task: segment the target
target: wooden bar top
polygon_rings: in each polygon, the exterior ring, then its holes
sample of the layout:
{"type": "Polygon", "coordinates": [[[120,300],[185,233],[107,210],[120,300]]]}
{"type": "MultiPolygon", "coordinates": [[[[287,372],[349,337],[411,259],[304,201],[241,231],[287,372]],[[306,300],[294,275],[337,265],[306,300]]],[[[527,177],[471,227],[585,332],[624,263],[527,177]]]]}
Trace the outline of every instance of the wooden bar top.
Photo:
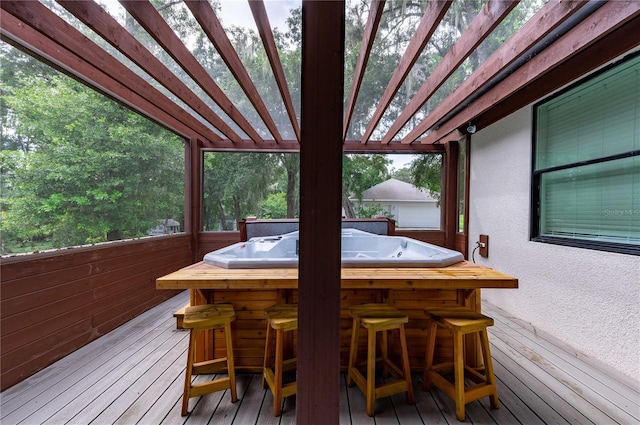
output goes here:
{"type": "MultiPolygon", "coordinates": [[[[443,268],[341,268],[341,288],[346,289],[436,289],[518,288],[518,279],[492,269],[469,262],[465,261],[443,268]]],[[[157,289],[294,289],[298,286],[298,268],[227,269],[199,262],[157,279],[156,284],[157,289]]]]}

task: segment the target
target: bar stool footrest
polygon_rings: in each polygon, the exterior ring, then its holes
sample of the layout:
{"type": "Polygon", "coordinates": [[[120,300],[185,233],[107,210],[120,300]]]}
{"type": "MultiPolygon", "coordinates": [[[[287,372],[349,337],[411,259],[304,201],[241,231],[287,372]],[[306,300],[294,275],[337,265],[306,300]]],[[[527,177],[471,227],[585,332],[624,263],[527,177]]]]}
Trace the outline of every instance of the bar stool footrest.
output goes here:
{"type": "Polygon", "coordinates": [[[223,390],[230,389],[231,385],[230,378],[226,377],[207,382],[202,383],[192,384],[190,391],[190,398],[196,397],[223,390]]]}
{"type": "Polygon", "coordinates": [[[375,389],[375,399],[383,398],[397,394],[407,392],[408,386],[406,380],[399,380],[390,382],[378,385],[375,389]]]}
{"type": "Polygon", "coordinates": [[[227,359],[225,356],[224,358],[219,358],[212,360],[204,361],[193,364],[193,370],[192,374],[210,374],[228,370],[227,359]]]}

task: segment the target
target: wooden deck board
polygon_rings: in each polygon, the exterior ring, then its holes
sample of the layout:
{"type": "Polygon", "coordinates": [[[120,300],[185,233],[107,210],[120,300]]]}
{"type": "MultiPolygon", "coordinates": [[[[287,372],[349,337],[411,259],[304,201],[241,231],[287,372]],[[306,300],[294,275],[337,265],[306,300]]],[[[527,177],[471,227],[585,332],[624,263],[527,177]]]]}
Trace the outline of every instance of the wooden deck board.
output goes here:
{"type": "Polygon", "coordinates": [[[582,413],[595,423],[608,423],[612,421],[619,423],[640,423],[638,400],[638,393],[628,386],[626,382],[614,378],[602,369],[581,361],[558,342],[544,338],[520,325],[513,319],[509,321],[497,310],[487,306],[486,313],[497,317],[500,323],[490,329],[494,345],[500,343],[495,339],[500,339],[512,350],[518,353],[518,357],[529,370],[538,368],[552,378],[548,380],[550,388],[556,392],[559,396],[563,396],[582,413]]]}
{"type": "MultiPolygon", "coordinates": [[[[185,291],[0,394],[1,398],[0,422],[10,424],[67,423],[132,424],[196,424],[209,423],[234,425],[251,423],[265,425],[290,425],[295,423],[295,396],[284,399],[282,417],[273,417],[273,396],[262,388],[260,374],[237,374],[239,402],[231,403],[228,391],[191,399],[189,416],[182,417],[180,413],[188,332],[176,329],[172,313],[189,300],[185,291]]],[[[494,318],[496,325],[489,330],[501,409],[490,409],[488,398],[468,404],[466,410],[468,424],[570,424],[601,423],[637,424],[640,420],[640,393],[632,380],[618,375],[523,322],[486,303],[483,311],[494,318]]],[[[365,398],[357,387],[346,388],[346,376],[342,374],[340,391],[340,424],[456,424],[454,402],[437,389],[426,392],[421,389],[421,374],[414,374],[415,405],[407,406],[405,395],[401,394],[376,401],[376,417],[367,417],[365,398]]],[[[199,381],[213,378],[209,375],[195,377],[199,381]]]]}

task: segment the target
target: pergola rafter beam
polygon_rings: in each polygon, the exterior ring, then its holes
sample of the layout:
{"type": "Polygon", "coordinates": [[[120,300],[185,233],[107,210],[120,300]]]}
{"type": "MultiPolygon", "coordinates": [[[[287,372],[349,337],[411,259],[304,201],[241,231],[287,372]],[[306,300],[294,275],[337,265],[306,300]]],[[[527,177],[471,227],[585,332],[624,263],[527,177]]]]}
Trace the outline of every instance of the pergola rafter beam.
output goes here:
{"type": "Polygon", "coordinates": [[[200,63],[187,48],[150,2],[138,0],[120,0],[121,4],[127,11],[181,67],[216,104],[255,142],[262,143],[263,139],[235,106],[200,63]]]}
{"type": "Polygon", "coordinates": [[[343,123],[343,140],[346,139],[348,130],[358,95],[364,76],[366,68],[384,8],[385,0],[372,0],[369,11],[368,19],[365,27],[358,58],[356,64],[348,102],[343,123]]]}
{"type": "Polygon", "coordinates": [[[66,0],[57,0],[63,7],[142,69],[206,120],[231,140],[235,142],[241,142],[241,137],[227,124],[203,101],[159,60],[100,6],[92,1],[81,2],[66,0]]]}
{"type": "Polygon", "coordinates": [[[379,141],[370,141],[364,145],[358,140],[348,140],[343,143],[343,151],[346,153],[372,153],[391,154],[398,153],[402,154],[421,153],[444,152],[444,146],[439,144],[403,144],[396,142],[384,144],[379,141]]]}
{"type": "Polygon", "coordinates": [[[386,110],[417,60],[449,8],[452,2],[451,0],[437,0],[430,3],[416,30],[416,32],[410,41],[394,73],[387,86],[369,123],[361,140],[362,143],[366,143],[371,136],[386,110]]]}
{"type": "Polygon", "coordinates": [[[89,85],[119,100],[150,117],[159,121],[187,137],[194,135],[212,140],[220,140],[219,136],[120,62],[59,17],[39,2],[9,1],[3,0],[0,5],[3,11],[2,29],[8,37],[9,32],[14,33],[13,41],[29,49],[39,45],[36,53],[50,60],[58,66],[89,85]],[[15,27],[10,31],[12,22],[15,27]],[[16,21],[8,18],[13,17],[16,21]]]}
{"type": "Polygon", "coordinates": [[[283,141],[279,131],[260,95],[256,87],[239,57],[210,4],[204,1],[185,0],[185,3],[206,34],[217,50],[223,60],[240,85],[249,100],[252,104],[274,138],[278,143],[282,143],[283,141]]]}
{"type": "Polygon", "coordinates": [[[445,117],[448,113],[466,102],[480,90],[486,82],[491,80],[501,73],[532,47],[539,42],[576,12],[588,3],[581,1],[564,1],[562,2],[550,2],[546,4],[516,33],[505,43],[501,46],[468,78],[451,94],[446,98],[402,139],[402,143],[410,143],[414,141],[445,117]]]}
{"type": "Polygon", "coordinates": [[[3,23],[0,33],[1,39],[30,54],[84,84],[90,79],[93,83],[91,87],[131,108],[176,132],[183,135],[198,134],[193,129],[116,81],[102,71],[94,67],[62,46],[49,39],[7,12],[0,8],[0,19],[3,23]]]}
{"type": "Polygon", "coordinates": [[[437,90],[490,34],[519,2],[514,0],[490,0],[474,19],[431,74],[427,78],[418,91],[412,98],[383,138],[383,143],[389,143],[402,128],[419,110],[437,90]]]}
{"type": "Polygon", "coordinates": [[[272,140],[267,140],[262,143],[255,143],[250,140],[244,140],[239,143],[234,143],[227,140],[220,140],[213,142],[203,142],[203,148],[210,150],[220,151],[251,152],[286,152],[297,153],[300,149],[300,144],[295,140],[285,140],[281,143],[278,143],[272,140]]]}
{"type": "MultiPolygon", "coordinates": [[[[419,153],[444,152],[444,146],[439,144],[404,144],[397,142],[384,144],[379,141],[370,141],[366,144],[360,143],[360,140],[348,140],[343,142],[343,152],[348,153],[373,153],[390,154],[397,153],[404,154],[419,153]]],[[[300,143],[295,140],[284,140],[282,144],[274,141],[268,141],[258,144],[254,143],[250,140],[244,140],[240,143],[234,143],[227,140],[219,140],[217,141],[202,141],[203,148],[210,150],[222,151],[284,152],[296,153],[300,151],[300,143]]],[[[456,131],[451,134],[459,135],[460,133],[456,131]]],[[[457,141],[461,136],[456,136],[457,141]]]]}
{"type": "Polygon", "coordinates": [[[251,0],[249,4],[260,35],[278,87],[284,104],[297,140],[300,141],[300,128],[291,96],[280,58],[266,10],[262,0],[251,0]]]}
{"type": "MultiPolygon", "coordinates": [[[[423,144],[437,143],[446,135],[473,119],[479,116],[501,102],[538,81],[548,73],[552,72],[618,28],[633,20],[638,22],[640,15],[640,2],[633,2],[607,2],[592,14],[584,19],[549,47],[534,57],[512,74],[479,98],[450,120],[421,140],[423,144]]],[[[580,76],[570,69],[563,72],[565,75],[563,80],[556,79],[554,84],[547,83],[545,91],[536,91],[534,98],[550,92],[580,76]]],[[[601,53],[602,59],[595,61],[591,61],[592,69],[598,64],[617,56],[628,50],[628,45],[620,46],[620,51],[613,50],[609,44],[609,51],[601,53]]],[[[635,46],[640,45],[636,27],[634,37],[629,43],[635,46]]]]}

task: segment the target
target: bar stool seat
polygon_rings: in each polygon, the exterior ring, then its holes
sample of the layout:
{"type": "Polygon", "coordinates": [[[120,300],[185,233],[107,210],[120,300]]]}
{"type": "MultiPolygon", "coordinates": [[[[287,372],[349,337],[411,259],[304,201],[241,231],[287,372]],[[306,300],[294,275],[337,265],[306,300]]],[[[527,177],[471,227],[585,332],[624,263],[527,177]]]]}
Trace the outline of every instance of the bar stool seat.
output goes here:
{"type": "Polygon", "coordinates": [[[423,379],[423,389],[428,390],[432,384],[441,389],[444,393],[455,401],[456,409],[456,416],[459,421],[465,421],[465,404],[489,396],[492,408],[498,408],[499,404],[488,338],[487,326],[493,326],[494,322],[492,318],[466,309],[453,308],[451,309],[428,309],[424,311],[430,322],[423,379]],[[433,365],[437,327],[449,329],[453,336],[453,360],[440,363],[433,365]],[[466,363],[464,349],[464,337],[468,334],[475,334],[479,336],[483,364],[483,368],[472,367],[466,363]],[[465,389],[465,376],[476,384],[465,389]],[[453,371],[454,375],[453,383],[444,377],[453,371]]]}
{"type": "Polygon", "coordinates": [[[264,389],[268,386],[273,395],[273,403],[274,416],[279,416],[282,412],[282,399],[290,396],[296,394],[297,386],[296,380],[283,384],[283,373],[295,370],[297,360],[295,356],[284,360],[284,346],[285,332],[297,331],[298,307],[296,304],[284,304],[270,307],[264,310],[267,323],[265,349],[262,384],[264,389]],[[275,330],[275,357],[273,366],[269,361],[271,356],[272,344],[272,330],[275,330]]]}
{"type": "Polygon", "coordinates": [[[232,403],[237,401],[235,373],[232,341],[230,324],[235,318],[235,313],[232,304],[205,304],[185,308],[182,326],[186,329],[190,329],[188,354],[181,415],[185,416],[188,412],[189,399],[222,390],[230,389],[232,403]],[[194,362],[196,335],[196,331],[214,329],[223,328],[225,336],[226,357],[198,362],[194,362]],[[229,376],[202,383],[192,384],[192,375],[218,373],[226,368],[229,376]]]}
{"type": "Polygon", "coordinates": [[[408,320],[408,316],[390,305],[382,303],[374,303],[354,306],[349,309],[349,313],[353,319],[351,343],[347,378],[347,385],[352,386],[354,382],[365,395],[368,415],[373,416],[375,412],[375,400],[400,393],[405,392],[408,404],[413,404],[414,399],[404,325],[408,320]],[[387,334],[388,330],[398,330],[401,347],[401,353],[402,369],[390,360],[388,354],[388,341],[387,334]],[[366,379],[360,371],[357,362],[358,341],[360,325],[367,330],[368,344],[366,366],[366,379]],[[381,363],[385,377],[390,372],[397,379],[376,386],[375,380],[376,368],[377,363],[381,363]],[[381,350],[381,357],[377,357],[376,346],[376,336],[377,332],[382,332],[381,350]]]}

